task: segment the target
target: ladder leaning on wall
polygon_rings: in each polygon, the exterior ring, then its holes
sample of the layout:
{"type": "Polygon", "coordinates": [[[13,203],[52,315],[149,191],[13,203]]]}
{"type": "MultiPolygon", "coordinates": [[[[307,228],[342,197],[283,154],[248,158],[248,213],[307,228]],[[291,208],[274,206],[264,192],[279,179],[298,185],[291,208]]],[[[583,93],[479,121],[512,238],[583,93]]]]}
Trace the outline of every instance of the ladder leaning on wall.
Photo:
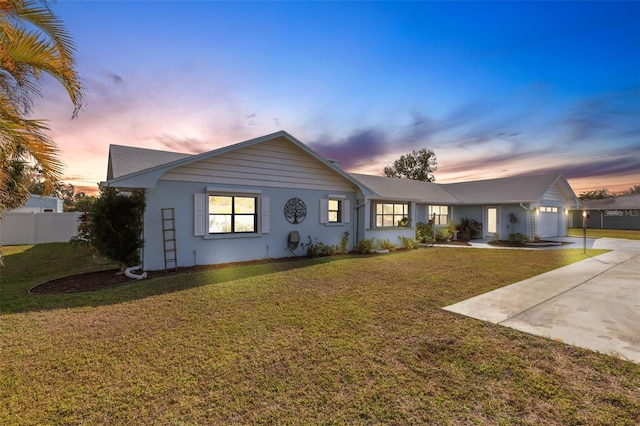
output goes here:
{"type": "Polygon", "coordinates": [[[174,208],[162,208],[161,212],[163,245],[165,273],[169,269],[177,269],[177,254],[176,241],[175,218],[174,208]]]}

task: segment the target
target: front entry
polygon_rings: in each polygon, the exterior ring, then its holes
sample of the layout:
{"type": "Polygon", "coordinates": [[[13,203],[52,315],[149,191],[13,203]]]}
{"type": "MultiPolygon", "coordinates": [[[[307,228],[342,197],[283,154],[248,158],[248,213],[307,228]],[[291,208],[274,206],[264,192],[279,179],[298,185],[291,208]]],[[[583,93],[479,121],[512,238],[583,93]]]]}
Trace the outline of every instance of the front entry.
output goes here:
{"type": "Polygon", "coordinates": [[[485,211],[485,222],[486,226],[483,228],[485,229],[484,236],[491,238],[495,238],[498,233],[499,225],[499,207],[487,207],[485,211]]]}

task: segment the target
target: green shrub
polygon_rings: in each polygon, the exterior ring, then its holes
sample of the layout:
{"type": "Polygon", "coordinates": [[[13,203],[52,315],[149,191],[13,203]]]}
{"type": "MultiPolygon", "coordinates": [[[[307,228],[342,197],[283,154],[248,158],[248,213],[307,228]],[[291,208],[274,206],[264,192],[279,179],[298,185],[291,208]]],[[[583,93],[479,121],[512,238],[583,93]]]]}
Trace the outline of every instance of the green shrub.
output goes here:
{"type": "Polygon", "coordinates": [[[146,204],[143,191],[134,191],[130,194],[121,194],[116,188],[105,188],[101,190],[100,196],[90,208],[88,215],[84,215],[79,226],[79,237],[71,241],[73,245],[92,245],[103,255],[115,261],[120,262],[122,267],[137,265],[140,261],[139,252],[143,245],[142,233],[143,225],[143,216],[146,204]]]}
{"type": "Polygon", "coordinates": [[[463,217],[456,229],[460,232],[462,241],[467,241],[472,238],[477,237],[481,232],[483,228],[481,223],[473,219],[467,217],[463,217]]]}
{"type": "Polygon", "coordinates": [[[452,235],[447,227],[439,228],[436,239],[438,241],[449,241],[452,236],[452,235]]]}
{"type": "Polygon", "coordinates": [[[324,244],[316,239],[312,239],[312,237],[308,235],[308,242],[300,245],[305,252],[308,257],[313,258],[334,255],[338,253],[338,246],[324,244]]]}
{"type": "Polygon", "coordinates": [[[345,232],[342,237],[339,246],[336,247],[338,254],[344,254],[348,253],[349,232],[345,232]]]}
{"type": "Polygon", "coordinates": [[[375,238],[371,238],[373,239],[363,239],[359,241],[358,242],[354,247],[354,251],[358,253],[367,254],[373,252],[375,245],[375,238]]]}
{"type": "Polygon", "coordinates": [[[403,247],[407,249],[407,250],[416,249],[420,247],[420,243],[417,239],[409,237],[399,236],[398,238],[400,241],[403,247]]]}
{"type": "Polygon", "coordinates": [[[391,243],[389,239],[383,239],[378,241],[377,245],[380,250],[386,250],[391,251],[395,250],[397,244],[391,243]]]}
{"type": "Polygon", "coordinates": [[[510,233],[508,237],[508,242],[513,245],[523,245],[526,243],[530,242],[530,240],[528,236],[524,234],[520,233],[510,233]]]}
{"type": "Polygon", "coordinates": [[[421,243],[428,244],[433,244],[434,240],[433,230],[433,226],[427,223],[420,222],[416,224],[416,240],[421,243]]]}

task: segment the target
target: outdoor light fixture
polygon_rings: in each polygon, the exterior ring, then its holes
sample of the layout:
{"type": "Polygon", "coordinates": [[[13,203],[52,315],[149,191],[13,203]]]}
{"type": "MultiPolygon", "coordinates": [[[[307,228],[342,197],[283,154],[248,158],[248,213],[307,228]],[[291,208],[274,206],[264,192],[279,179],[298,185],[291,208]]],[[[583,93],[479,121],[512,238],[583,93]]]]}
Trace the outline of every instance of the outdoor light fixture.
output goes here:
{"type": "Polygon", "coordinates": [[[583,220],[583,253],[586,254],[586,236],[587,223],[589,216],[586,210],[583,210],[582,216],[583,220]]]}

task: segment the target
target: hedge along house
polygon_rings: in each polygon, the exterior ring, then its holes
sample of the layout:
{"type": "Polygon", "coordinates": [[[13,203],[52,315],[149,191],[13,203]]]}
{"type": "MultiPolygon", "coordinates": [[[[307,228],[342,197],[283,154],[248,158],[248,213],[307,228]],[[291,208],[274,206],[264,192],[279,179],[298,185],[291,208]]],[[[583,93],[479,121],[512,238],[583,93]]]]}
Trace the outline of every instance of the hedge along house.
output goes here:
{"type": "MultiPolygon", "coordinates": [[[[483,224],[482,238],[503,238],[513,233],[522,233],[532,239],[537,236],[547,238],[567,235],[569,216],[569,211],[578,205],[578,200],[566,179],[559,174],[524,176],[446,184],[411,181],[401,179],[354,174],[353,176],[372,190],[375,195],[370,198],[373,203],[402,199],[409,204],[410,217],[416,222],[427,222],[432,219],[437,227],[444,227],[451,221],[458,224],[464,217],[476,220],[483,224]]],[[[376,221],[372,220],[371,232],[366,233],[380,238],[385,232],[376,232],[376,221]]],[[[368,210],[373,215],[380,209],[375,206],[368,210]]]]}
{"type": "Polygon", "coordinates": [[[183,154],[115,145],[110,146],[107,181],[100,184],[124,190],[143,189],[145,193],[143,268],[149,270],[303,255],[300,245],[310,239],[331,245],[339,244],[345,233],[349,234],[348,250],[362,239],[386,239],[396,243],[399,236],[415,237],[415,224],[435,218],[437,224],[445,225],[451,220],[470,217],[484,224],[484,236],[507,235],[514,231],[530,235],[555,236],[567,234],[565,212],[578,201],[566,180],[560,175],[531,176],[452,184],[440,184],[385,177],[349,174],[284,131],[196,155],[183,154]],[[514,223],[508,222],[511,213],[519,219],[514,223]]]}

